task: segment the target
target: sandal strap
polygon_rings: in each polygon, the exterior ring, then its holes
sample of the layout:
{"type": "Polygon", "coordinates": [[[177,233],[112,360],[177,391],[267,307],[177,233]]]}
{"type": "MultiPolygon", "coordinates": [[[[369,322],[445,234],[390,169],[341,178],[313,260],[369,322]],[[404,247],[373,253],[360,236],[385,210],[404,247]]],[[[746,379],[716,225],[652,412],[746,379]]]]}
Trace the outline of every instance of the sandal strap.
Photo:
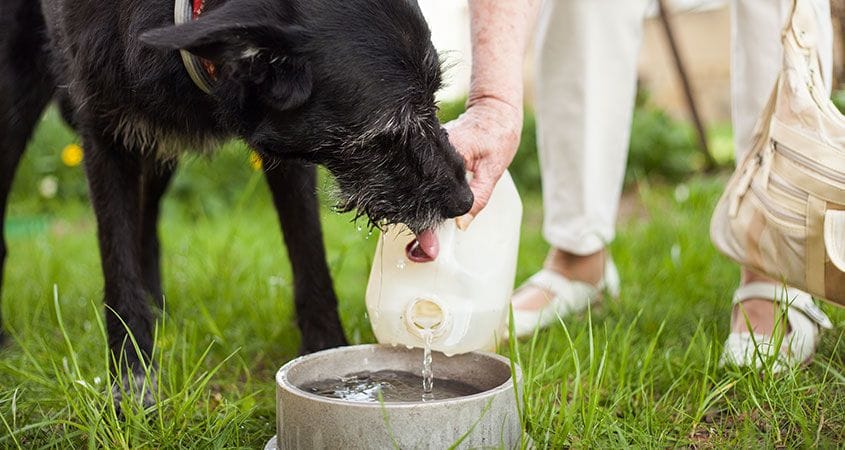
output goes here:
{"type": "Polygon", "coordinates": [[[555,297],[560,297],[565,298],[571,296],[571,291],[577,287],[586,288],[590,286],[586,283],[571,280],[564,276],[554,271],[547,269],[542,269],[528,279],[526,284],[548,291],[555,297]]]}
{"type": "Polygon", "coordinates": [[[732,304],[737,305],[750,299],[762,299],[769,300],[775,303],[783,304],[787,304],[790,309],[794,309],[801,313],[821,327],[828,329],[832,328],[832,323],[828,317],[815,303],[810,295],[798,289],[768,282],[752,282],[740,287],[735,291],[732,304]]]}
{"type": "Polygon", "coordinates": [[[525,281],[524,285],[534,286],[540,289],[545,290],[558,297],[571,295],[573,290],[579,291],[586,290],[607,291],[610,296],[614,298],[618,298],[620,289],[620,277],[617,269],[612,259],[607,257],[602,278],[596,286],[577,280],[572,280],[557,272],[549,269],[543,268],[525,281]]]}

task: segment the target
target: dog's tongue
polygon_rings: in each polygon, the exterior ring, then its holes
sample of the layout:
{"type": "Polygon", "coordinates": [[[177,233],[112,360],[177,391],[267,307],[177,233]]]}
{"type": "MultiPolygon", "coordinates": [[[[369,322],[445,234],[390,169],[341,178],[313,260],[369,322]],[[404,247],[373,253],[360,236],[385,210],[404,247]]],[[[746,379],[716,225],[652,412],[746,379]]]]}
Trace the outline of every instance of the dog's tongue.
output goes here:
{"type": "Polygon", "coordinates": [[[433,261],[437,258],[439,251],[439,243],[437,237],[432,229],[427,229],[417,235],[416,239],[411,242],[406,248],[406,255],[410,261],[421,263],[433,261]]]}

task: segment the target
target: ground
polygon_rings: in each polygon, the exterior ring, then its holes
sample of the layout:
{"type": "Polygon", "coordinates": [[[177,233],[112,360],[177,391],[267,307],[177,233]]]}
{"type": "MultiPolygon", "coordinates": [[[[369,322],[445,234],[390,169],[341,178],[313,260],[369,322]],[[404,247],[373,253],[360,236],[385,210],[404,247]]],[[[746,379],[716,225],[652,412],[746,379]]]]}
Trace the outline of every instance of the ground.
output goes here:
{"type": "MultiPolygon", "coordinates": [[[[252,170],[243,149],[233,149],[244,157],[189,161],[166,204],[161,229],[166,300],[157,335],[157,354],[161,370],[159,407],[145,412],[128,408],[123,419],[116,418],[108,393],[107,358],[101,311],[101,279],[92,211],[83,197],[36,202],[38,185],[25,175],[17,182],[6,231],[10,250],[2,294],[3,321],[12,339],[0,352],[0,447],[23,448],[188,448],[261,447],[274,433],[274,372],[297,353],[299,336],[292,316],[291,277],[275,215],[259,173],[252,170]],[[230,210],[198,181],[211,172],[215,177],[234,169],[240,179],[230,210]],[[225,165],[243,162],[235,169],[225,165]]],[[[842,349],[844,312],[825,306],[836,327],[823,335],[817,356],[806,368],[778,376],[718,368],[718,359],[728,328],[731,294],[738,281],[738,269],[712,247],[708,237],[709,216],[726,178],[725,174],[693,178],[672,186],[642,178],[630,184],[612,251],[624,281],[621,298],[606,300],[589,313],[566,319],[515,349],[501,348],[521,363],[526,375],[524,419],[526,431],[540,447],[836,447],[845,441],[845,353],[842,349]]],[[[362,300],[376,238],[326,207],[324,217],[327,246],[345,330],[351,343],[374,342],[362,300]]],[[[547,248],[540,235],[541,205],[536,190],[523,187],[525,206],[518,274],[520,282],[539,268],[547,248]]],[[[35,141],[44,143],[59,132],[48,124],[35,141]]]]}

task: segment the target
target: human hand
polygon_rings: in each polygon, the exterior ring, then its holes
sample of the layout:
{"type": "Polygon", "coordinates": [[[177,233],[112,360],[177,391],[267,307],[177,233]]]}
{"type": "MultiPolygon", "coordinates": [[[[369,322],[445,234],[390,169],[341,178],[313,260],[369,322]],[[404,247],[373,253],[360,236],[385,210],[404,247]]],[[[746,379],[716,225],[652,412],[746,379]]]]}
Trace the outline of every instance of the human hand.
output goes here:
{"type": "Polygon", "coordinates": [[[519,146],[523,122],[523,108],[492,97],[485,97],[478,100],[470,100],[466,112],[456,119],[444,125],[449,134],[449,140],[464,159],[467,171],[472,173],[470,187],[474,195],[474,203],[469,213],[455,220],[459,229],[466,229],[474,218],[487,204],[497,182],[512,161],[519,146]]]}

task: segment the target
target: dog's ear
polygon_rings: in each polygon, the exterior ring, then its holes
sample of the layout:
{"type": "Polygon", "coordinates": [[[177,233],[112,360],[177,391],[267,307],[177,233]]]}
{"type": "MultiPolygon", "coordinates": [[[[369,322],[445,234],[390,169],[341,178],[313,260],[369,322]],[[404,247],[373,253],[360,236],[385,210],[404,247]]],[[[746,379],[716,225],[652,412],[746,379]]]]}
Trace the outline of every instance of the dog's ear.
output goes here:
{"type": "Polygon", "coordinates": [[[229,75],[243,82],[248,82],[261,89],[261,94],[274,108],[282,110],[295,108],[304,104],[311,95],[312,81],[311,70],[305,59],[298,51],[298,47],[305,41],[307,33],[304,28],[296,25],[278,25],[265,16],[258,19],[244,19],[239,11],[228,11],[225,5],[218,10],[212,11],[196,20],[187,23],[150,30],[139,36],[142,42],[152,47],[164,50],[185,50],[197,56],[204,58],[229,71],[229,75]]]}
{"type": "Polygon", "coordinates": [[[293,25],[285,27],[264,23],[246,24],[235,22],[227,23],[209,18],[147,31],[140,36],[140,40],[147,45],[164,50],[186,50],[193,54],[216,63],[221,63],[252,56],[260,50],[271,49],[281,52],[289,52],[304,33],[303,28],[293,25]]]}

